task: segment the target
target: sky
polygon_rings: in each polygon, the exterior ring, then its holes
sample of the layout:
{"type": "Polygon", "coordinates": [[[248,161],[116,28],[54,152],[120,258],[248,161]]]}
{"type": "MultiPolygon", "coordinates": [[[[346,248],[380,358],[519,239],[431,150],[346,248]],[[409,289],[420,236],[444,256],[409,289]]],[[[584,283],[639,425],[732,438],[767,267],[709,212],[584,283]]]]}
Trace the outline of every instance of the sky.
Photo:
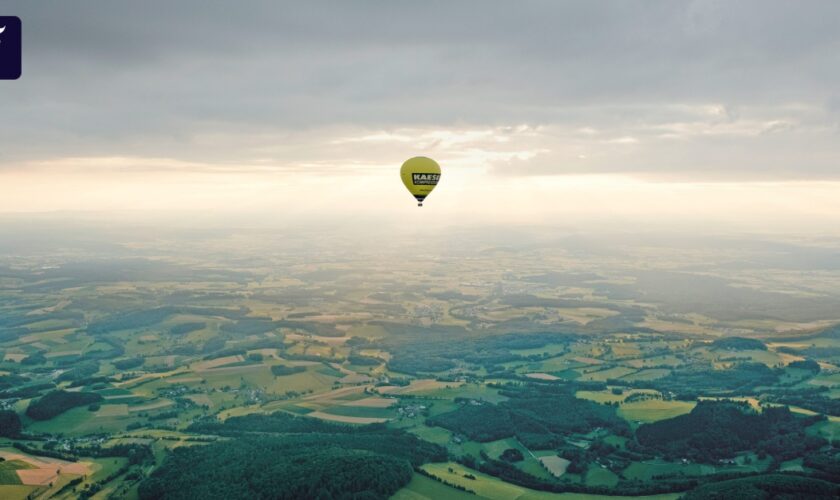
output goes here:
{"type": "Polygon", "coordinates": [[[422,223],[422,217],[509,222],[572,220],[737,222],[752,227],[780,224],[796,227],[840,228],[840,3],[834,1],[515,1],[343,1],[327,2],[109,1],[56,2],[11,0],[2,11],[22,18],[24,35],[23,77],[0,85],[0,213],[115,211],[192,211],[208,214],[241,211],[287,216],[384,213],[422,223]],[[436,158],[444,169],[440,184],[420,215],[396,175],[402,161],[417,154],[436,158]]]}

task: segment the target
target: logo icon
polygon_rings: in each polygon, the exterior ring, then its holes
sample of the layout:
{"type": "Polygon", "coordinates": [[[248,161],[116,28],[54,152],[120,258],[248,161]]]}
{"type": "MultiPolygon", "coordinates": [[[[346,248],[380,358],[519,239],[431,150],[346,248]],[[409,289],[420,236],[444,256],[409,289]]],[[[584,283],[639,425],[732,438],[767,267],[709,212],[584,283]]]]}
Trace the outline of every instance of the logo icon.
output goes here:
{"type": "Polygon", "coordinates": [[[0,16],[0,80],[13,80],[17,79],[21,76],[22,64],[22,31],[21,20],[15,16],[0,16]]]}

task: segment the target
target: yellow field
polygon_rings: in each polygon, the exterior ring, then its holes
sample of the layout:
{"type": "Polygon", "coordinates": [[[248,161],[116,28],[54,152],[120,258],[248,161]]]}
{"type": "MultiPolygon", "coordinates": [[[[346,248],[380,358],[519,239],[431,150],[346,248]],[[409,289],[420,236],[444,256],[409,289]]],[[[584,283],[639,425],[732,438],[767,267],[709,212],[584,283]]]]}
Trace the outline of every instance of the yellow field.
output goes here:
{"type": "Polygon", "coordinates": [[[410,385],[402,387],[398,386],[389,386],[379,387],[378,390],[381,394],[407,394],[422,393],[427,391],[431,391],[444,388],[457,387],[463,385],[463,382],[442,382],[431,379],[420,379],[418,380],[412,380],[410,385]]]}
{"type": "Polygon", "coordinates": [[[570,358],[574,361],[585,364],[590,365],[599,365],[604,363],[604,361],[595,358],[589,357],[579,356],[570,358]]]}
{"type": "Polygon", "coordinates": [[[244,361],[244,357],[240,355],[234,356],[228,356],[200,362],[195,364],[193,367],[196,371],[205,370],[215,368],[229,364],[244,361]]]}
{"type": "Polygon", "coordinates": [[[48,352],[45,356],[48,358],[67,356],[74,356],[83,354],[81,350],[69,350],[67,351],[62,351],[48,352]]]}
{"type": "Polygon", "coordinates": [[[578,391],[575,395],[577,398],[586,399],[600,403],[605,403],[622,402],[624,399],[633,394],[649,394],[657,396],[661,393],[652,389],[634,389],[632,390],[625,390],[620,395],[613,394],[610,390],[602,391],[578,391]]]}
{"type": "Polygon", "coordinates": [[[138,406],[130,407],[129,411],[133,413],[134,412],[139,412],[143,411],[154,410],[167,407],[173,405],[173,401],[167,400],[159,400],[147,404],[138,406]]]}
{"type": "Polygon", "coordinates": [[[191,395],[187,395],[186,398],[190,399],[195,403],[199,405],[205,405],[209,407],[209,408],[213,408],[214,405],[207,394],[195,394],[191,395]]]}
{"type": "Polygon", "coordinates": [[[8,461],[18,460],[29,464],[33,468],[19,469],[16,471],[21,483],[28,486],[45,486],[55,482],[60,475],[70,475],[77,476],[90,474],[92,470],[90,462],[70,462],[58,459],[43,457],[36,457],[15,451],[0,450],[0,456],[8,461]]]}
{"type": "Polygon", "coordinates": [[[30,498],[30,494],[38,489],[37,487],[22,485],[0,485],[0,498],[7,500],[25,500],[30,498]]]}
{"type": "Polygon", "coordinates": [[[396,399],[385,398],[375,397],[370,397],[362,399],[353,401],[349,401],[341,403],[341,405],[348,406],[368,407],[375,408],[387,408],[397,403],[396,399]]]}
{"type": "Polygon", "coordinates": [[[308,417],[318,418],[324,420],[335,421],[344,423],[361,424],[383,423],[388,421],[390,419],[384,418],[356,417],[337,415],[326,413],[320,411],[316,411],[307,414],[308,417]]]}
{"type": "Polygon", "coordinates": [[[571,462],[568,460],[555,455],[540,457],[538,459],[547,470],[554,476],[559,477],[565,474],[567,467],[571,462]]]}

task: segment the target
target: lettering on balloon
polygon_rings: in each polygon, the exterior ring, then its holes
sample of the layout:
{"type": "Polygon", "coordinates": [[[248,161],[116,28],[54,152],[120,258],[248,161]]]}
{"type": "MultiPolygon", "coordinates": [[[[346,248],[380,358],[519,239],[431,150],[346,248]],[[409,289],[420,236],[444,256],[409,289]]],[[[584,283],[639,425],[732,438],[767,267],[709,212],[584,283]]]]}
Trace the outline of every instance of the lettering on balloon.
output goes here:
{"type": "Polygon", "coordinates": [[[440,175],[441,174],[432,173],[412,173],[412,183],[415,185],[437,185],[440,175]]]}

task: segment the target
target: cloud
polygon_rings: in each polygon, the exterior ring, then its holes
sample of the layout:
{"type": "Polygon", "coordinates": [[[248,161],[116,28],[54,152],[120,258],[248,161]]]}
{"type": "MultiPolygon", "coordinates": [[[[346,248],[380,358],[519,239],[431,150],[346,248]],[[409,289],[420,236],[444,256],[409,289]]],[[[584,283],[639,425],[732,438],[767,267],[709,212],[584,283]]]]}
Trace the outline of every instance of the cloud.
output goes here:
{"type": "Polygon", "coordinates": [[[80,3],[12,2],[9,10],[24,20],[24,74],[21,80],[4,84],[0,93],[0,170],[69,158],[144,158],[165,172],[165,160],[188,168],[296,171],[303,165],[319,165],[311,172],[393,162],[418,150],[438,152],[459,168],[477,167],[505,175],[565,175],[571,173],[622,173],[662,179],[819,179],[840,177],[838,93],[840,86],[840,4],[833,1],[810,2],[807,8],[785,1],[630,1],[606,6],[587,1],[465,2],[249,2],[246,6],[211,0],[116,2],[103,0],[80,3]]]}

